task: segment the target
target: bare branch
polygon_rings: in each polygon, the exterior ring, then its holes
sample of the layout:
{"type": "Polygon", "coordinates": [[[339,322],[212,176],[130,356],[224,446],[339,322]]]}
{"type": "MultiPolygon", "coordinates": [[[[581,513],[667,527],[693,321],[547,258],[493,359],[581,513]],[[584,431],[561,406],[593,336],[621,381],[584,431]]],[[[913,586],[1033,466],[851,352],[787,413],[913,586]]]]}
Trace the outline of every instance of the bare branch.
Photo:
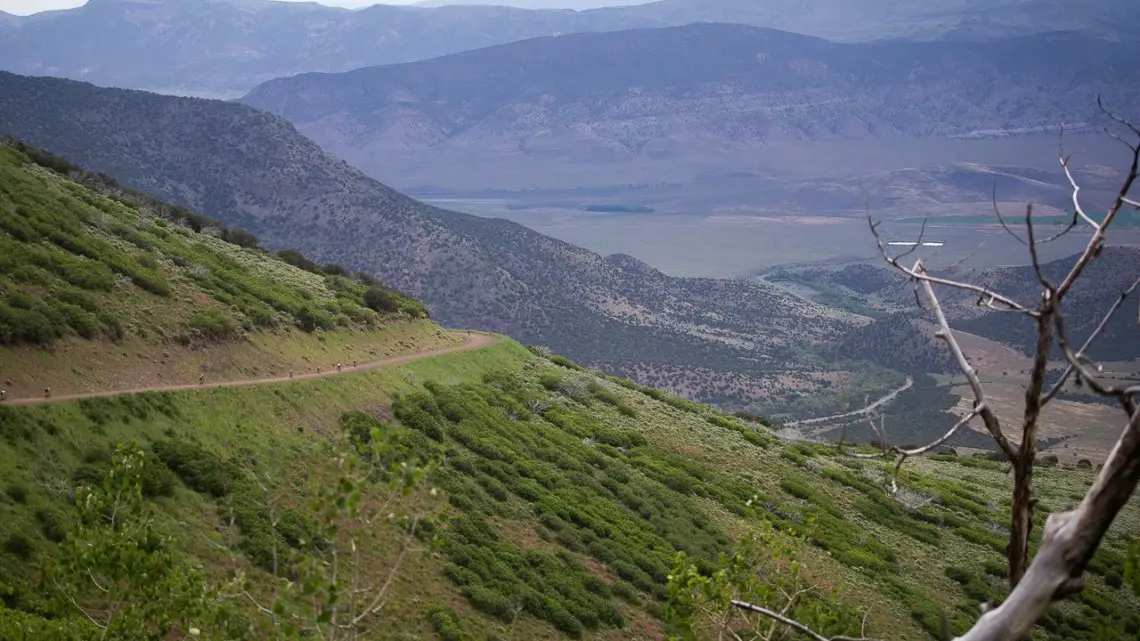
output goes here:
{"type": "Polygon", "coordinates": [[[242,590],[241,595],[245,596],[250,603],[259,611],[264,614],[270,615],[275,617],[275,613],[262,605],[246,590],[242,590]]]}
{"type": "Polygon", "coordinates": [[[897,480],[901,467],[907,458],[924,455],[945,444],[964,426],[981,413],[985,406],[980,404],[959,421],[940,438],[924,446],[912,449],[904,449],[897,446],[888,445],[885,432],[881,427],[876,427],[874,419],[868,420],[878,436],[882,451],[874,454],[847,452],[842,449],[846,435],[846,428],[844,428],[838,447],[840,452],[847,456],[860,459],[883,459],[893,454],[898,456],[890,481],[889,492],[896,495],[899,491],[897,480]]]}
{"type": "Polygon", "coordinates": [[[827,637],[812,630],[806,626],[796,621],[769,609],[754,605],[750,603],[734,599],[731,602],[735,607],[771,618],[781,623],[815,639],[815,641],[874,641],[864,637],[855,637],[841,636],[827,637]]]}
{"type": "Polygon", "coordinates": [[[1127,141],[1121,136],[1117,134],[1107,127],[1106,126],[1103,130],[1106,134],[1121,143],[1130,150],[1134,150],[1136,145],[1127,141]]]}
{"type": "MultiPolygon", "coordinates": [[[[954,336],[936,295],[930,281],[923,281],[924,293],[937,318],[940,329],[937,336],[945,342],[952,353],[960,371],[965,375],[975,398],[975,407],[982,419],[987,430],[1007,457],[1011,460],[1015,460],[1017,455],[1012,445],[1002,432],[999,420],[987,403],[985,393],[977,373],[969,362],[954,336]]],[[[925,269],[920,261],[916,263],[914,271],[925,274],[925,269]]]]}
{"type": "MultiPolygon", "coordinates": [[[[384,583],[380,588],[371,603],[361,611],[361,613],[351,620],[351,625],[357,625],[368,616],[379,612],[383,605],[385,596],[394,581],[401,566],[405,556],[411,547],[410,543],[405,541],[402,546],[384,583]]],[[[413,521],[409,532],[414,532],[419,522],[418,515],[413,521]]]]}
{"type": "Polygon", "coordinates": [[[1054,319],[1058,343],[1069,362],[1069,369],[1076,372],[1079,382],[1086,385],[1096,393],[1102,396],[1126,399],[1128,390],[1133,388],[1124,389],[1104,384],[1096,378],[1096,374],[1088,369],[1084,363],[1084,357],[1073,352],[1064,324],[1064,319],[1059,313],[1054,319]]]}
{"type": "Polygon", "coordinates": [[[985,305],[998,309],[994,304],[999,303],[1006,309],[1026,314],[1032,316],[1037,316],[1037,312],[1029,309],[1013,300],[987,288],[980,286],[933,276],[924,270],[920,271],[905,266],[899,262],[902,257],[912,252],[913,248],[899,257],[891,257],[881,236],[878,232],[878,224],[868,215],[869,226],[879,248],[881,254],[887,263],[906,274],[913,279],[927,283],[935,283],[962,290],[974,292],[985,305]]]}
{"type": "Polygon", "coordinates": [[[837,444],[837,448],[840,453],[851,458],[864,459],[878,459],[885,458],[890,452],[888,447],[884,429],[880,426],[877,426],[873,417],[869,417],[868,422],[876,435],[881,449],[880,453],[870,454],[844,451],[843,447],[846,442],[847,425],[843,423],[840,439],[837,444]]]}
{"type": "MultiPolygon", "coordinates": [[[[1044,405],[1054,398],[1063,388],[1074,370],[1073,362],[1079,363],[1083,362],[1085,353],[1100,334],[1104,331],[1111,319],[1124,303],[1140,286],[1140,277],[1130,287],[1121,293],[1097,326],[1077,352],[1071,354],[1070,362],[1063,374],[1047,393],[1042,398],[1041,405],[1044,405]]],[[[1067,336],[1063,336],[1063,325],[1058,329],[1063,339],[1062,350],[1068,345],[1067,336]]],[[[1070,356],[1069,352],[1065,356],[1070,356]]]]}
{"type": "Polygon", "coordinates": [[[1140,139],[1140,128],[1123,118],[1117,115],[1106,107],[1104,104],[1102,96],[1098,95],[1097,100],[1098,106],[1104,114],[1114,121],[1130,130],[1135,135],[1140,139]]]}
{"type": "Polygon", "coordinates": [[[1033,208],[1032,203],[1026,204],[1025,223],[1028,239],[1028,246],[1031,258],[1032,265],[1038,280],[1051,296],[1055,288],[1045,276],[1039,259],[1038,248],[1038,244],[1036,239],[1032,216],[1033,208]]]}
{"type": "Polygon", "coordinates": [[[1085,213],[1080,203],[1079,195],[1081,188],[1075,179],[1070,169],[1071,156],[1061,156],[1060,163],[1069,182],[1072,189],[1072,202],[1074,206],[1077,217],[1078,216],[1096,230],[1099,231],[1102,227],[1085,213]]]}
{"type": "Polygon", "coordinates": [[[1003,217],[997,202],[996,182],[992,190],[992,206],[995,214],[999,222],[1005,231],[1012,237],[1023,245],[1029,245],[1026,241],[1019,236],[1008,226],[1003,217]]]}
{"type": "Polygon", "coordinates": [[[945,444],[964,426],[968,424],[971,420],[987,409],[984,403],[978,405],[967,415],[958,422],[940,438],[925,446],[909,450],[893,447],[889,451],[899,454],[899,458],[895,465],[894,472],[891,482],[893,492],[898,492],[897,478],[902,465],[909,457],[923,455],[945,444]]]}
{"type": "MultiPolygon", "coordinates": [[[[1132,149],[1129,170],[1102,223],[1098,225],[1089,219],[1095,230],[1086,248],[1063,281],[1056,289],[1056,298],[1060,299],[1070,290],[1089,263],[1101,250],[1107,230],[1126,201],[1133,185],[1140,176],[1140,144],[1132,149]]],[[[1098,106],[1113,120],[1126,126],[1140,138],[1140,129],[1104,108],[1102,100],[1098,96],[1098,106]]],[[[1066,159],[1062,159],[1062,164],[1073,188],[1073,197],[1075,204],[1080,189],[1068,168],[1066,159]]],[[[1078,214],[1085,215],[1079,209],[1078,214]]]]}
{"type": "Polygon", "coordinates": [[[1024,638],[1053,602],[1082,589],[1081,576],[1118,512],[1128,501],[1140,480],[1140,412],[1133,411],[1129,421],[1093,486],[1075,510],[1051,515],[1047,521],[1040,549],[1024,578],[1000,606],[984,614],[970,631],[955,641],[1001,641],[1024,638]]]}
{"type": "Polygon", "coordinates": [[[64,590],[63,586],[53,580],[55,586],[76,609],[91,623],[106,633],[108,626],[100,623],[88,613],[85,609],[81,607],[73,597],[64,590]]]}
{"type": "Polygon", "coordinates": [[[1038,242],[1038,245],[1047,244],[1055,241],[1063,237],[1077,227],[1079,219],[1076,213],[1074,213],[1066,227],[1056,234],[1038,242]]]}

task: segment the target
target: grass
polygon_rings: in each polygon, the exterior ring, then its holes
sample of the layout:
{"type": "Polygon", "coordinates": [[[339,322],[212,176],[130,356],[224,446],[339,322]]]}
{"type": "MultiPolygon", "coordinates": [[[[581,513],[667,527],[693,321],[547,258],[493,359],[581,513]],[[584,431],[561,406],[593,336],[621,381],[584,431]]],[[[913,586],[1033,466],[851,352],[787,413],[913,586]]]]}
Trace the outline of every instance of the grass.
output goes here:
{"type": "Polygon", "coordinates": [[[157,338],[186,345],[236,340],[244,333],[292,328],[305,331],[372,328],[394,313],[418,318],[427,315],[421,304],[365,276],[350,277],[336,266],[299,268],[258,249],[256,238],[244,231],[227,229],[203,218],[127,191],[105,178],[82,173],[58,158],[13,143],[0,145],[0,345],[50,345],[67,338],[122,340],[128,337],[157,338]]]}
{"type": "MultiPolygon", "coordinates": [[[[67,523],[66,489],[97,466],[112,443],[139,438],[180,480],[156,477],[153,495],[185,549],[221,573],[229,566],[228,556],[198,540],[214,531],[233,532],[226,541],[252,571],[265,564],[264,537],[303,538],[266,527],[240,471],[251,469],[282,484],[304,480],[345,415],[395,418],[408,445],[423,453],[447,453],[448,464],[434,479],[445,497],[439,552],[409,560],[386,611],[395,630],[476,638],[506,629],[520,610],[514,633],[527,638],[626,638],[663,629],[659,616],[672,554],[680,548],[707,568],[747,524],[744,507],[750,502],[780,527],[803,531],[812,544],[801,552],[816,577],[838,587],[848,606],[872,608],[868,623],[878,636],[919,639],[935,634],[944,604],[954,633],[971,622],[979,593],[1000,593],[998,539],[1008,481],[999,468],[964,466],[968,456],[916,460],[904,466],[903,486],[933,501],[925,507],[907,510],[881,492],[876,464],[844,459],[829,447],[749,442],[748,433],[767,435],[763,429],[694,405],[684,405],[534,356],[510,340],[488,348],[345,377],[253,388],[150,395],[4,411],[0,456],[5,492],[0,500],[0,540],[12,540],[2,580],[29,592],[33,564],[67,523]],[[542,385],[557,375],[586,376],[596,390],[574,398],[576,390],[542,385]],[[221,514],[244,514],[251,510],[228,527],[221,514]]],[[[1060,632],[1110,618],[1131,626],[1137,601],[1107,582],[1140,518],[1134,505],[1117,522],[1091,572],[1092,604],[1056,614],[1053,633],[1039,632],[1039,639],[1066,638],[1060,632]]],[[[1039,470],[1041,505],[1060,510],[1091,481],[1091,472],[1056,468],[1039,470]]],[[[304,500],[298,500],[294,531],[305,526],[304,500]]],[[[383,528],[371,544],[384,551],[383,528]]]]}

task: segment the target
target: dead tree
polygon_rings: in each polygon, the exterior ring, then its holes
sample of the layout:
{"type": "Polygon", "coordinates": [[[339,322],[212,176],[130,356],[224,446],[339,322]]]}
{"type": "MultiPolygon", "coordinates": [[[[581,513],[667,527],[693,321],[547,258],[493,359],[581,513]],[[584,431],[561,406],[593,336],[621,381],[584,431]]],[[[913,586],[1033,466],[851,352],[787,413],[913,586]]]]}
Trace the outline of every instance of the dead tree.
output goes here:
{"type": "MultiPolygon", "coordinates": [[[[928,270],[921,259],[908,260],[922,240],[900,255],[892,256],[878,231],[878,224],[868,215],[871,231],[887,264],[904,273],[915,285],[918,304],[934,313],[938,326],[937,337],[944,342],[974,395],[972,411],[936,441],[918,448],[905,449],[889,445],[880,433],[881,455],[896,455],[895,474],[908,457],[922,455],[944,444],[972,420],[978,417],[1012,467],[1013,481],[1008,559],[1011,593],[1001,605],[986,608],[974,626],[955,641],[1014,641],[1024,638],[1053,602],[1081,591],[1084,571],[1113,520],[1135,491],[1140,475],[1140,413],[1137,408],[1140,386],[1120,387],[1097,380],[1097,368],[1085,354],[1125,301],[1140,285],[1140,278],[1118,296],[1089,337],[1079,346],[1074,346],[1066,331],[1064,313],[1065,298],[1104,249],[1109,228],[1123,209],[1140,207],[1130,192],[1140,173],[1140,129],[1098,104],[1115,125],[1127,130],[1127,139],[1106,128],[1107,133],[1128,147],[1131,160],[1123,181],[1103,219],[1097,222],[1082,206],[1079,185],[1070,168],[1070,159],[1062,150],[1059,161],[1072,190],[1073,218],[1065,229],[1051,238],[1040,238],[1034,225],[1032,205],[1027,207],[1024,216],[1025,238],[1013,231],[994,204],[1001,226],[1026,247],[1042,294],[1034,305],[1026,305],[983,285],[936,275],[928,270]],[[1034,507],[1033,475],[1041,411],[1070,380],[1119,403],[1124,415],[1122,432],[1093,485],[1075,509],[1048,517],[1039,550],[1032,563],[1028,554],[1034,507]],[[978,305],[1026,319],[1036,329],[1033,357],[1017,439],[1011,438],[991,406],[983,383],[956,339],[936,292],[936,288],[957,290],[975,296],[978,305]],[[1092,236],[1061,280],[1049,280],[1039,258],[1039,247],[1079,228],[1088,228],[1092,236]],[[1046,372],[1054,345],[1060,348],[1068,364],[1060,379],[1046,390],[1046,372]]],[[[826,637],[809,631],[818,640],[826,637]]],[[[890,489],[898,490],[892,478],[890,489]]]]}

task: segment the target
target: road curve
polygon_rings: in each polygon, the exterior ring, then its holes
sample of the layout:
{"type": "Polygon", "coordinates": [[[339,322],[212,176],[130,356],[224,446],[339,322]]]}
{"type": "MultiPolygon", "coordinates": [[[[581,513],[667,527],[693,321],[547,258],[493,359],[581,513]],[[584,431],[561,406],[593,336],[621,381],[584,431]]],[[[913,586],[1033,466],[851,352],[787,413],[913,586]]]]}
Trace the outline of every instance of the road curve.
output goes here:
{"type": "MultiPolygon", "coordinates": [[[[244,379],[196,384],[183,384],[60,395],[49,398],[38,397],[30,398],[14,398],[1,402],[0,405],[22,406],[41,405],[93,398],[103,398],[148,392],[199,390],[206,389],[247,387],[261,384],[294,382],[326,378],[393,366],[457,352],[469,351],[486,347],[499,341],[495,335],[472,332],[465,336],[466,340],[461,344],[437,349],[398,355],[360,364],[355,367],[342,367],[341,372],[332,367],[328,372],[297,374],[291,378],[287,376],[258,379],[244,379]]],[[[464,332],[451,332],[456,335],[464,332]]]]}
{"type": "Polygon", "coordinates": [[[852,416],[865,415],[894,400],[898,395],[912,387],[914,382],[912,376],[908,376],[904,385],[894,390],[867,406],[860,409],[840,414],[829,416],[789,422],[783,424],[783,427],[797,427],[832,421],[852,416]]]}

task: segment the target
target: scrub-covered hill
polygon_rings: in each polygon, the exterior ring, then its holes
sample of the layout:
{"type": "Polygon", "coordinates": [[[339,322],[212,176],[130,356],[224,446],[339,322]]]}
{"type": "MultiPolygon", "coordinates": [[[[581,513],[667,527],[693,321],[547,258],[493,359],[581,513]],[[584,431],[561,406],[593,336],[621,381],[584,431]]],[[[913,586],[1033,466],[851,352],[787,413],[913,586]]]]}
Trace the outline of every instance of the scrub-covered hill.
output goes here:
{"type": "Polygon", "coordinates": [[[50,386],[57,393],[192,382],[202,375],[213,381],[296,369],[298,373],[391,353],[415,339],[424,347],[453,340],[437,336],[440,328],[422,320],[427,312],[417,301],[364,276],[352,276],[336,265],[316,266],[298,252],[284,252],[278,257],[258,248],[256,238],[243,230],[229,229],[195,213],[131,192],[105,177],[81,171],[64,160],[7,138],[0,146],[0,377],[8,394],[16,398],[50,386]]]}

